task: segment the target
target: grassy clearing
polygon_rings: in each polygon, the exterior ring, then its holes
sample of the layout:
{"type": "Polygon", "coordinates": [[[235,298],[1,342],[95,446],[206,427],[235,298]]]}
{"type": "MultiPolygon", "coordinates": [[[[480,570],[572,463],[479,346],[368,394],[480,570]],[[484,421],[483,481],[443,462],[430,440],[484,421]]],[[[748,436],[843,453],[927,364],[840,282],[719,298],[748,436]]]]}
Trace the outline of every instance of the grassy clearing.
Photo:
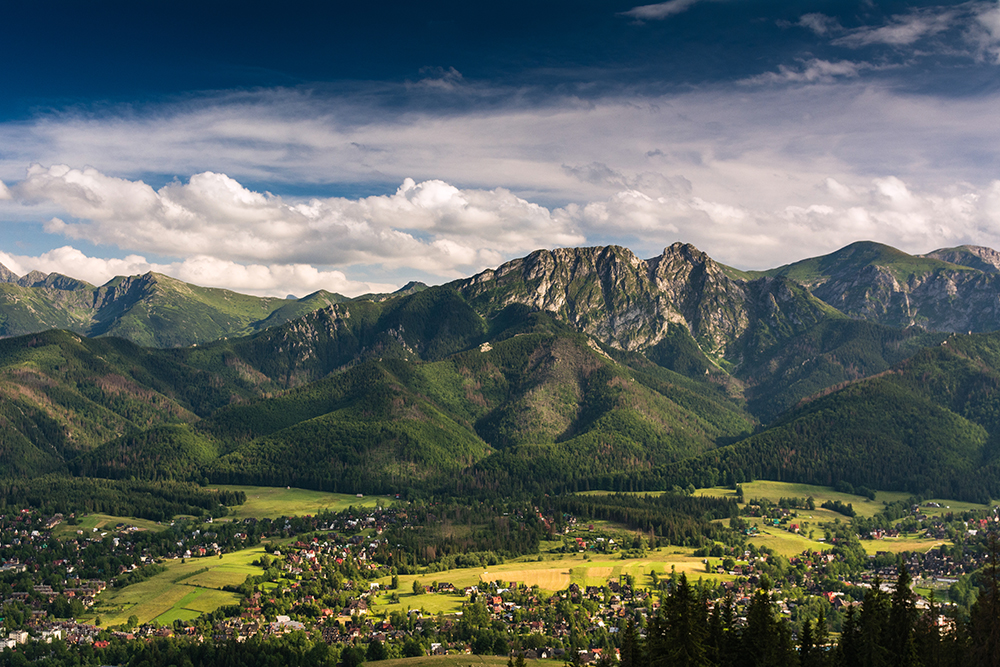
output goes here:
{"type": "Polygon", "coordinates": [[[401,593],[399,603],[389,603],[387,594],[377,597],[377,606],[372,609],[372,613],[380,616],[389,614],[394,611],[405,611],[409,609],[423,610],[432,614],[442,613],[451,614],[460,611],[466,598],[460,594],[437,594],[429,593],[416,595],[408,593],[401,593]]]}
{"type": "MultiPolygon", "coordinates": [[[[781,527],[765,526],[760,519],[754,521],[759,530],[759,534],[749,539],[749,542],[759,547],[766,546],[782,556],[789,557],[799,554],[805,550],[818,551],[829,549],[829,545],[824,542],[809,538],[807,534],[798,534],[790,532],[781,527]]],[[[823,532],[818,529],[814,535],[822,536],[823,532]]]]}
{"type": "Polygon", "coordinates": [[[89,514],[78,518],[78,525],[69,525],[65,521],[54,528],[52,532],[55,537],[62,538],[75,536],[79,530],[86,534],[93,533],[95,528],[98,532],[119,533],[132,526],[140,530],[157,531],[165,530],[166,526],[144,519],[114,516],[103,514],[89,514]],[[119,524],[123,524],[123,528],[116,528],[119,524]]]}
{"type": "Polygon", "coordinates": [[[351,506],[358,507],[388,506],[394,500],[383,496],[367,496],[360,498],[354,495],[329,493],[295,488],[267,487],[230,485],[219,485],[220,489],[243,491],[247,497],[247,501],[242,505],[231,508],[232,519],[255,518],[275,518],[281,516],[292,516],[315,515],[324,509],[336,512],[344,510],[351,506]]]}
{"type": "MultiPolygon", "coordinates": [[[[372,662],[368,661],[364,664],[373,667],[478,667],[482,666],[493,667],[499,667],[507,665],[508,658],[500,656],[454,655],[445,656],[429,656],[413,658],[406,658],[372,662]]],[[[528,664],[539,663],[547,664],[557,662],[552,660],[541,661],[537,660],[528,660],[528,664]]]]}
{"type": "Polygon", "coordinates": [[[908,537],[891,538],[887,538],[879,540],[860,540],[867,553],[872,554],[879,552],[898,553],[906,551],[914,551],[925,552],[933,548],[946,544],[951,544],[946,540],[940,540],[914,536],[906,536],[908,537]]]}
{"type": "MultiPolygon", "coordinates": [[[[580,585],[603,585],[621,575],[632,575],[638,586],[652,586],[650,573],[655,570],[660,576],[671,571],[683,572],[693,579],[704,577],[727,580],[734,577],[706,573],[703,559],[691,555],[692,549],[669,547],[649,552],[645,558],[623,560],[615,556],[591,555],[590,561],[581,554],[546,555],[543,561],[525,559],[486,568],[465,568],[423,575],[400,575],[399,580],[399,604],[388,604],[388,591],[380,596],[373,611],[377,614],[387,613],[394,610],[423,609],[433,613],[451,613],[459,610],[465,599],[461,595],[447,594],[432,594],[412,595],[413,581],[428,587],[434,582],[448,582],[460,589],[469,586],[476,586],[487,581],[499,581],[508,586],[511,582],[523,583],[529,586],[538,585],[543,592],[550,593],[565,589],[572,583],[580,585]]],[[[390,583],[387,577],[380,582],[386,586],[390,583]]]]}
{"type": "Polygon", "coordinates": [[[992,505],[986,505],[967,502],[944,499],[932,499],[921,503],[921,512],[930,516],[938,516],[949,513],[958,513],[966,511],[980,511],[989,509],[992,505]],[[934,502],[942,506],[937,508],[927,506],[929,502],[934,502]]]}
{"type": "MultiPolygon", "coordinates": [[[[821,550],[829,548],[826,543],[807,537],[811,529],[815,537],[822,537],[823,533],[818,524],[840,520],[844,523],[851,522],[849,518],[832,511],[823,509],[818,505],[829,500],[838,500],[843,503],[851,503],[859,516],[870,517],[881,511],[885,503],[909,499],[909,494],[898,492],[877,492],[875,501],[870,501],[866,498],[837,492],[829,487],[766,481],[757,481],[743,484],[745,498],[765,498],[776,503],[781,497],[813,497],[817,506],[815,510],[796,510],[797,517],[792,523],[799,523],[803,528],[801,534],[795,534],[780,528],[766,525],[761,519],[752,520],[758,527],[761,534],[750,539],[753,544],[765,545],[784,556],[796,555],[806,549],[821,550]]],[[[894,553],[906,551],[925,551],[949,542],[915,536],[905,536],[878,540],[861,540],[867,553],[874,554],[879,551],[894,553]]],[[[946,513],[989,509],[989,505],[985,505],[944,499],[932,499],[921,504],[921,512],[932,516],[946,513]],[[932,501],[942,506],[938,508],[926,506],[932,501]]],[[[696,490],[696,495],[722,497],[735,497],[734,490],[722,487],[696,490]]]]}
{"type": "Polygon", "coordinates": [[[111,589],[101,594],[96,605],[82,620],[91,621],[99,614],[104,626],[122,624],[134,613],[142,623],[153,621],[168,623],[176,619],[189,620],[225,605],[239,602],[239,595],[219,590],[224,585],[242,583],[248,574],[260,574],[262,570],[250,564],[264,553],[263,546],[251,549],[226,554],[221,558],[196,558],[166,562],[166,571],[146,580],[121,589],[111,589]],[[193,574],[204,568],[208,568],[208,572],[193,574]]]}
{"type": "MultiPolygon", "coordinates": [[[[838,501],[851,504],[859,516],[870,517],[881,511],[886,503],[907,499],[909,494],[898,492],[877,492],[875,501],[868,500],[866,497],[838,492],[831,487],[768,481],[755,481],[742,484],[745,499],[762,498],[777,503],[781,497],[798,497],[802,498],[813,497],[817,508],[825,501],[838,501]]],[[[695,495],[722,497],[734,497],[736,492],[726,487],[714,487],[696,490],[695,495]]]]}

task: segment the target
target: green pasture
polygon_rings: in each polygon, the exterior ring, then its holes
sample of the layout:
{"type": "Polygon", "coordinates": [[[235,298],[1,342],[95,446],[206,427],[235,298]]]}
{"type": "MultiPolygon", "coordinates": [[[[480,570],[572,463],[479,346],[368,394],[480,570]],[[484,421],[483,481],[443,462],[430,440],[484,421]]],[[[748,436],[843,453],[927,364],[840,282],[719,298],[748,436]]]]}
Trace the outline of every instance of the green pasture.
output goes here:
{"type": "MultiPolygon", "coordinates": [[[[786,530],[786,526],[777,526],[769,525],[761,519],[751,519],[751,523],[757,526],[759,532],[747,541],[759,547],[764,546],[785,557],[795,556],[807,550],[814,551],[821,551],[829,549],[829,545],[822,541],[808,538],[808,532],[811,527],[820,521],[831,520],[824,518],[816,518],[816,512],[810,512],[814,519],[804,519],[811,525],[801,533],[794,533],[786,530]]],[[[824,531],[816,525],[814,537],[823,537],[824,531]]],[[[799,519],[803,519],[801,513],[799,519]]]]}
{"type": "Polygon", "coordinates": [[[974,503],[944,499],[932,499],[924,501],[920,505],[920,511],[929,516],[938,516],[949,513],[959,513],[967,511],[980,511],[990,509],[991,505],[987,505],[974,503]],[[937,508],[927,506],[931,502],[937,502],[941,507],[937,508]]]}
{"type": "MultiPolygon", "coordinates": [[[[876,499],[872,501],[863,496],[841,493],[831,487],[760,480],[741,484],[745,499],[761,498],[776,503],[783,497],[795,497],[806,498],[810,496],[814,498],[818,513],[821,503],[828,501],[839,501],[846,504],[850,503],[859,516],[870,517],[881,511],[886,503],[907,499],[910,494],[899,492],[890,492],[880,491],[876,493],[876,499]]],[[[723,497],[735,497],[735,491],[727,487],[714,487],[696,490],[695,495],[723,497]]],[[[845,519],[842,515],[831,513],[832,516],[840,516],[845,519]]]]}
{"type": "Polygon", "coordinates": [[[121,532],[132,526],[141,530],[156,531],[164,530],[167,526],[149,520],[129,517],[121,517],[95,513],[77,517],[77,525],[69,525],[65,520],[53,529],[53,535],[58,538],[72,537],[76,535],[77,531],[81,531],[86,535],[93,535],[95,527],[98,532],[116,533],[121,532]],[[119,524],[124,524],[121,529],[115,528],[119,524]]]}
{"type": "MultiPolygon", "coordinates": [[[[672,570],[686,573],[693,581],[702,577],[729,580],[732,576],[706,573],[703,559],[691,555],[692,550],[675,547],[652,550],[642,558],[625,559],[612,555],[591,554],[590,560],[583,554],[546,555],[544,560],[538,561],[536,556],[484,568],[464,568],[422,575],[400,575],[398,591],[383,590],[371,612],[380,616],[396,610],[423,609],[431,613],[452,613],[460,610],[466,598],[459,594],[443,593],[414,595],[412,591],[414,581],[427,588],[434,582],[449,582],[459,589],[469,586],[477,586],[486,581],[499,581],[508,586],[513,582],[536,585],[546,594],[567,588],[571,584],[600,586],[623,575],[632,575],[637,585],[647,587],[652,585],[651,572],[655,570],[659,576],[669,575],[672,570]],[[390,604],[387,599],[392,592],[399,593],[399,602],[390,604]]],[[[379,581],[384,587],[389,585],[389,577],[379,581]]]]}
{"type": "Polygon", "coordinates": [[[878,540],[860,540],[867,553],[874,554],[878,552],[899,553],[906,551],[917,552],[926,552],[933,548],[950,543],[949,541],[923,537],[919,535],[912,535],[895,538],[886,538],[878,540]]]}
{"type": "MultiPolygon", "coordinates": [[[[444,656],[430,656],[395,659],[374,662],[366,661],[365,665],[372,667],[499,667],[507,665],[509,658],[500,656],[458,655],[448,655],[444,656]]],[[[537,660],[529,660],[528,663],[552,663],[552,660],[541,661],[537,660]]]]}
{"type": "Polygon", "coordinates": [[[144,581],[119,589],[109,589],[99,596],[96,604],[82,620],[90,621],[100,615],[104,626],[123,624],[132,615],[138,616],[140,623],[152,621],[167,625],[177,619],[190,620],[203,613],[212,611],[221,606],[238,603],[240,595],[220,590],[222,586],[241,584],[249,574],[260,574],[263,570],[250,564],[265,552],[262,546],[216,557],[194,558],[166,561],[166,571],[144,581]],[[198,572],[206,568],[207,572],[198,572]]]}
{"type": "Polygon", "coordinates": [[[221,485],[216,488],[245,492],[247,499],[243,505],[230,507],[232,519],[255,518],[275,518],[281,516],[294,516],[315,515],[324,510],[339,512],[351,506],[368,508],[379,506],[386,507],[394,501],[386,496],[366,496],[359,498],[355,495],[330,493],[296,488],[231,485],[221,485]]]}

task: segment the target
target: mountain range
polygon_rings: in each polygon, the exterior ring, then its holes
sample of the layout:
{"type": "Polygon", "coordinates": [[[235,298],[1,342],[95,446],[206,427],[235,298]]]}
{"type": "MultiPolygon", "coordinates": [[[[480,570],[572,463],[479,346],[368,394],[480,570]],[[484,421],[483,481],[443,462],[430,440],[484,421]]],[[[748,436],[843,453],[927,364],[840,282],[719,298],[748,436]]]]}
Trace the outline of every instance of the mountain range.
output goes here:
{"type": "Polygon", "coordinates": [[[0,267],[0,372],[0,465],[8,476],[61,475],[294,485],[350,492],[549,491],[720,483],[753,476],[977,497],[1000,497],[1000,333],[1000,312],[1000,253],[969,245],[913,256],[881,244],[858,242],[831,254],[760,272],[744,272],[718,263],[692,246],[678,243],[645,261],[621,246],[544,250],[436,288],[413,283],[396,293],[352,298],[321,292],[299,299],[260,298],[190,285],[156,274],[116,279],[99,288],[58,274],[17,276],[0,267]]]}

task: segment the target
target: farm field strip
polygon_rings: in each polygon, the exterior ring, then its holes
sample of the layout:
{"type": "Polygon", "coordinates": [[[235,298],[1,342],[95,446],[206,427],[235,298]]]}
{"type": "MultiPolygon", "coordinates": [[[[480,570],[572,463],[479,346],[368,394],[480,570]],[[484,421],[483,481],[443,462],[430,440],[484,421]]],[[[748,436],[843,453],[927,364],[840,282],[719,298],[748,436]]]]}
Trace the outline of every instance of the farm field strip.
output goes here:
{"type": "Polygon", "coordinates": [[[244,504],[230,508],[231,514],[224,520],[250,518],[276,518],[280,516],[294,516],[315,515],[324,510],[336,512],[345,510],[349,507],[388,507],[394,500],[385,496],[365,496],[360,498],[355,495],[330,493],[296,488],[264,487],[240,485],[217,485],[215,488],[245,492],[247,499],[244,504]]]}

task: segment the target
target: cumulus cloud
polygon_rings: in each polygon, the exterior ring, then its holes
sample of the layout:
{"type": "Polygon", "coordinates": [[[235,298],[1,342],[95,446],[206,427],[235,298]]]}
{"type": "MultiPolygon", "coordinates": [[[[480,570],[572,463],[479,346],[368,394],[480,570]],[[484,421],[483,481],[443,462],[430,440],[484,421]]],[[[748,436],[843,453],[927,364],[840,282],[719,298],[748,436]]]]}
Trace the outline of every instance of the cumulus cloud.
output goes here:
{"type": "Polygon", "coordinates": [[[701,0],[668,0],[665,2],[635,7],[621,14],[637,19],[638,21],[650,20],[662,20],[674,15],[682,13],[701,0]]]}
{"type": "Polygon", "coordinates": [[[3,181],[0,181],[0,201],[5,200],[11,200],[12,196],[8,188],[3,181]]]}
{"type": "Polygon", "coordinates": [[[0,263],[18,275],[23,275],[35,270],[47,273],[62,273],[100,286],[116,276],[144,274],[151,271],[164,274],[197,285],[223,288],[255,295],[285,296],[290,293],[302,296],[322,289],[350,296],[372,292],[389,292],[398,288],[395,284],[350,280],[341,270],[323,271],[311,266],[298,264],[280,265],[240,264],[207,256],[195,256],[178,262],[166,263],[151,262],[141,255],[129,255],[123,258],[108,258],[92,257],[71,246],[63,246],[35,256],[18,255],[0,251],[0,263]]]}
{"type": "Polygon", "coordinates": [[[1000,247],[1000,179],[979,187],[962,182],[927,190],[893,174],[864,179],[848,175],[804,177],[794,202],[779,195],[744,202],[740,196],[718,196],[683,179],[615,169],[602,163],[564,168],[575,177],[619,188],[608,196],[549,209],[501,190],[470,192],[440,181],[406,181],[391,195],[353,199],[338,198],[291,200],[252,191],[222,174],[203,173],[156,190],[140,182],[112,178],[91,170],[33,167],[27,179],[12,186],[14,197],[44,197],[67,208],[75,221],[52,218],[45,226],[51,231],[133,250],[178,255],[178,261],[155,263],[136,253],[117,260],[89,257],[69,245],[32,258],[0,253],[0,261],[16,272],[58,271],[100,284],[114,275],[157,271],[194,283],[259,294],[303,294],[320,288],[347,294],[392,290],[392,285],[351,280],[342,267],[362,264],[417,269],[448,277],[468,274],[537,248],[632,239],[633,250],[648,256],[677,239],[696,244],[720,261],[743,268],[767,268],[841,247],[859,239],[874,239],[914,253],[967,242],[1000,247]]]}
{"type": "Polygon", "coordinates": [[[419,183],[407,178],[394,194],[357,199],[335,198],[292,200],[250,190],[224,174],[208,172],[193,175],[186,183],[172,182],[157,190],[143,182],[108,176],[93,168],[75,169],[62,165],[47,167],[32,165],[25,179],[14,185],[15,195],[24,202],[53,204],[76,220],[51,219],[45,226],[45,231],[98,244],[110,244],[126,250],[178,257],[204,253],[225,261],[334,265],[371,264],[418,269],[442,276],[453,276],[484,267],[503,254],[584,242],[584,237],[559,220],[553,219],[548,209],[516,196],[506,189],[462,190],[437,179],[419,183]]]}
{"type": "Polygon", "coordinates": [[[739,267],[762,269],[833,250],[860,239],[874,239],[914,253],[965,243],[1000,246],[1000,179],[978,189],[967,185],[955,185],[940,193],[918,193],[900,178],[890,175],[848,185],[829,177],[816,185],[812,202],[769,210],[686,196],[652,197],[636,191],[624,191],[604,201],[562,208],[554,214],[568,217],[583,229],[632,234],[650,245],[658,241],[684,240],[709,251],[714,258],[739,267]]]}

